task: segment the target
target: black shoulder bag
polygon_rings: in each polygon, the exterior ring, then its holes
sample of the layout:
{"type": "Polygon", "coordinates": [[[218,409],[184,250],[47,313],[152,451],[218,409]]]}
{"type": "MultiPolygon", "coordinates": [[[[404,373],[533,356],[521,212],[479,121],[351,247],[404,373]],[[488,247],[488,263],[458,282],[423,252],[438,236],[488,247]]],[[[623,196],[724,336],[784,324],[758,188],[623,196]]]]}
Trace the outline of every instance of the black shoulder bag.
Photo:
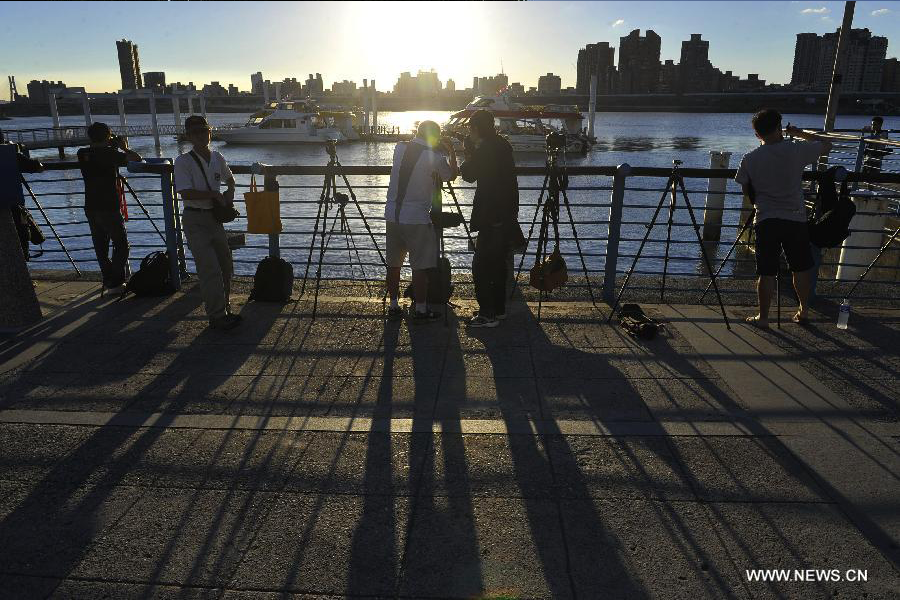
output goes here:
{"type": "MultiPolygon", "coordinates": [[[[234,221],[241,214],[234,208],[233,204],[228,204],[222,203],[217,200],[213,200],[213,206],[212,210],[215,220],[220,223],[228,223],[234,221]]],[[[200,169],[207,187],[209,191],[213,192],[208,180],[205,169],[200,159],[193,150],[189,153],[200,169]]]]}

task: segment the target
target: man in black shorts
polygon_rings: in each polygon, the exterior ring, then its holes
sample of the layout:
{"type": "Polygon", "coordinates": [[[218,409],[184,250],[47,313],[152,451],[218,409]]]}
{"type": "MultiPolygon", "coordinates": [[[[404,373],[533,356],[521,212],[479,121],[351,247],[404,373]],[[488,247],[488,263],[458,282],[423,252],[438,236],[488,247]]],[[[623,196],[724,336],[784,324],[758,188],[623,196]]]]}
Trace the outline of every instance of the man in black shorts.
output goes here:
{"type": "Polygon", "coordinates": [[[812,270],[814,263],[810,249],[806,211],[802,186],[802,174],[805,166],[816,162],[818,157],[831,151],[831,143],[825,139],[788,125],[786,133],[803,141],[785,140],[782,133],[781,116],[776,110],[767,109],[756,113],[752,120],[753,128],[762,145],[743,156],[735,178],[755,206],[756,257],[758,281],[759,314],[747,318],[748,323],[764,328],[768,327],[768,314],[779,266],[780,254],[783,249],[791,272],[800,307],[793,319],[794,323],[805,323],[808,317],[808,301],[812,284],[812,270]]]}

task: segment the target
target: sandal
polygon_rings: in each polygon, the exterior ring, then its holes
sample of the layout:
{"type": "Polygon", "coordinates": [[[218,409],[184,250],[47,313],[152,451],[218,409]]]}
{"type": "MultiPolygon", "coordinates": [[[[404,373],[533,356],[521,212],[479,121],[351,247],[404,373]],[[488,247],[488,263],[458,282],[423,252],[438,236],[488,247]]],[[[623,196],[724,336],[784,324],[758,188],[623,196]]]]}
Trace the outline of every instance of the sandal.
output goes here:
{"type": "Polygon", "coordinates": [[[745,323],[750,325],[756,328],[764,330],[768,330],[769,328],[768,322],[764,322],[760,319],[759,315],[753,315],[745,318],[745,323]]]}

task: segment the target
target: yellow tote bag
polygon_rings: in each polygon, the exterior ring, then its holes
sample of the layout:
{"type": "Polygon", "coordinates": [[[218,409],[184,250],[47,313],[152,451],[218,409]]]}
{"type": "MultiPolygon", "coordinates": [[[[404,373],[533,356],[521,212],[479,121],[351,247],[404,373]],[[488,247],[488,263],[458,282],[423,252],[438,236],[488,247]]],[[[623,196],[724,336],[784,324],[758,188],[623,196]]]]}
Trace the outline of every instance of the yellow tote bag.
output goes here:
{"type": "Polygon", "coordinates": [[[255,234],[276,234],[282,232],[282,225],[280,217],[280,208],[279,193],[275,191],[258,191],[255,176],[251,175],[250,191],[244,194],[247,216],[247,232],[255,234]]]}

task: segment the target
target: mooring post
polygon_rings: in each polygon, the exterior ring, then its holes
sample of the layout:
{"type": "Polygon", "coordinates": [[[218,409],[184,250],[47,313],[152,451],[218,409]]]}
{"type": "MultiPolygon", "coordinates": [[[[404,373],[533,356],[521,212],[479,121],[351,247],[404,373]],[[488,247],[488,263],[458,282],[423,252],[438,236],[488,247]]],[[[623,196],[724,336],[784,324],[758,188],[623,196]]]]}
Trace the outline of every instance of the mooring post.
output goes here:
{"type": "Polygon", "coordinates": [[[117,101],[117,105],[119,114],[120,126],[122,130],[122,137],[127,140],[127,123],[125,110],[124,99],[122,95],[118,94],[116,95],[117,101]]]}
{"type": "Polygon", "coordinates": [[[371,95],[372,117],[372,127],[377,131],[378,120],[377,101],[377,93],[375,85],[375,81],[374,78],[371,82],[371,95]]]}
{"type": "Polygon", "coordinates": [[[615,299],[615,291],[619,242],[621,237],[621,230],[626,179],[631,174],[631,167],[626,162],[617,167],[613,182],[608,230],[603,287],[603,297],[610,305],[615,299]]]}
{"type": "Polygon", "coordinates": [[[587,134],[589,138],[594,138],[594,125],[596,110],[596,105],[597,87],[598,83],[596,75],[592,75],[590,82],[590,97],[589,104],[588,127],[587,134]]]}
{"type": "MultiPolygon", "coordinates": [[[[727,178],[709,178],[704,215],[703,241],[719,241],[721,237],[721,229],[727,184],[727,178]]],[[[731,152],[710,151],[710,170],[729,169],[731,152]]]]}
{"type": "MultiPolygon", "coordinates": [[[[55,92],[51,92],[48,97],[49,104],[54,130],[53,135],[55,139],[59,137],[60,120],[58,111],[57,100],[55,92]]],[[[58,149],[59,156],[61,160],[65,158],[65,150],[64,146],[59,146],[58,149]]]]}
{"type": "Polygon", "coordinates": [[[81,94],[82,97],[83,109],[86,126],[89,127],[92,125],[92,119],[90,106],[89,101],[89,97],[86,91],[81,94]]]}
{"type": "Polygon", "coordinates": [[[182,126],[181,114],[180,105],[180,96],[174,92],[172,95],[172,104],[174,116],[174,121],[176,129],[176,138],[179,133],[182,126]]]}
{"type": "Polygon", "coordinates": [[[201,114],[205,120],[207,117],[207,113],[205,95],[201,93],[199,96],[199,101],[201,114]]]}

